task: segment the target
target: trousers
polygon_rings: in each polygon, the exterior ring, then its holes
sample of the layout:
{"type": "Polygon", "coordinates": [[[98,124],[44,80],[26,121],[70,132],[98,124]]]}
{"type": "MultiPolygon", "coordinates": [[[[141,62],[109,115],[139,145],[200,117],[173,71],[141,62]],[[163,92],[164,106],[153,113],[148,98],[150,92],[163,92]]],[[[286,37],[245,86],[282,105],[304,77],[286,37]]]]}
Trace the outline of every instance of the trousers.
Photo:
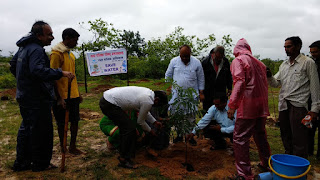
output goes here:
{"type": "Polygon", "coordinates": [[[236,121],[234,130],[233,139],[234,152],[236,165],[237,170],[238,174],[248,179],[253,179],[253,175],[251,170],[250,159],[249,149],[251,136],[253,136],[254,141],[258,149],[260,161],[262,166],[267,167],[269,157],[270,157],[271,153],[269,144],[267,140],[267,136],[265,128],[266,118],[262,117],[255,119],[242,119],[238,118],[236,121]]]}

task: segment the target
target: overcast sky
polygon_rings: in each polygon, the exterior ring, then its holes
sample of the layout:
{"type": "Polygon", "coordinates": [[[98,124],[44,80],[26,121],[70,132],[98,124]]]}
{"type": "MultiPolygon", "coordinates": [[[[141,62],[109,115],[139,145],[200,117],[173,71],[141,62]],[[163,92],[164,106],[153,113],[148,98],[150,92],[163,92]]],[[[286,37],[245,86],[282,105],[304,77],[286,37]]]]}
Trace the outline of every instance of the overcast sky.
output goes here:
{"type": "Polygon", "coordinates": [[[86,42],[92,38],[92,34],[80,26],[78,22],[85,22],[101,18],[109,23],[113,23],[115,28],[135,31],[139,31],[142,37],[148,40],[154,37],[160,37],[164,38],[169,33],[173,32],[175,27],[180,26],[184,28],[184,34],[189,35],[195,35],[201,38],[207,37],[210,34],[214,33],[219,43],[223,35],[230,34],[234,44],[241,38],[246,38],[251,46],[254,55],[260,55],[261,58],[282,59],[287,59],[283,46],[286,38],[292,36],[300,36],[303,42],[302,52],[308,54],[309,50],[308,46],[313,42],[320,39],[320,0],[201,0],[107,0],[57,0],[53,1],[37,0],[0,0],[0,48],[2,51],[2,55],[8,55],[10,50],[12,53],[17,51],[16,41],[29,32],[33,23],[37,20],[43,20],[49,23],[53,30],[55,38],[51,43],[53,44],[45,49],[50,52],[52,45],[56,44],[62,40],[61,35],[62,31],[66,28],[71,27],[77,30],[80,34],[79,44],[86,42]]]}

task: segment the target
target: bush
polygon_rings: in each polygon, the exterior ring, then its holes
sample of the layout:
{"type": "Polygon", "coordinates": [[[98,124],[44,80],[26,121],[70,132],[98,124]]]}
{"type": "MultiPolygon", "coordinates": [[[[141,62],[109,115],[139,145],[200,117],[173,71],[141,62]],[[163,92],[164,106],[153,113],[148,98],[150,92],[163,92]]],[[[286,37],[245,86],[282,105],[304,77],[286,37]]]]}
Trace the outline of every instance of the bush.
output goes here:
{"type": "Polygon", "coordinates": [[[16,87],[16,80],[12,74],[3,74],[5,75],[1,75],[0,78],[0,88],[12,88],[16,87]]]}

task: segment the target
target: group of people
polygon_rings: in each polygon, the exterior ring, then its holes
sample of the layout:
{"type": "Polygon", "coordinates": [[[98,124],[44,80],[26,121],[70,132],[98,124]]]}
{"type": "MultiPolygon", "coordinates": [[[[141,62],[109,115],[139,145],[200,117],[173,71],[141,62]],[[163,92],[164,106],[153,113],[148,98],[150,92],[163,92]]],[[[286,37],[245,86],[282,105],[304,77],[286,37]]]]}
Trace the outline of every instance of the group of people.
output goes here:
{"type": "MultiPolygon", "coordinates": [[[[268,85],[275,87],[280,87],[279,100],[279,117],[281,136],[286,154],[291,154],[306,158],[310,155],[313,155],[314,147],[314,137],[316,129],[319,125],[318,121],[318,115],[320,99],[319,89],[320,41],[316,41],[310,45],[310,52],[314,60],[301,53],[302,41],[297,35],[286,39],[284,45],[285,51],[289,59],[283,62],[279,68],[279,70],[273,77],[270,69],[252,55],[250,46],[246,40],[242,38],[237,43],[234,49],[233,53],[236,58],[232,61],[231,67],[224,55],[224,47],[218,46],[211,51],[210,55],[203,60],[201,65],[200,61],[191,55],[191,48],[187,45],[180,47],[180,56],[171,60],[166,73],[166,78],[172,78],[180,86],[184,88],[194,88],[197,92],[193,98],[199,98],[203,103],[203,108],[207,112],[190,134],[186,136],[191,144],[196,144],[192,139],[198,129],[203,129],[204,135],[214,140],[215,144],[211,149],[222,149],[226,147],[223,137],[230,137],[233,147],[237,171],[237,179],[254,179],[251,169],[249,152],[250,138],[252,135],[259,151],[260,163],[257,165],[264,170],[268,170],[268,160],[271,154],[270,148],[265,127],[267,115],[269,117],[268,98],[268,85]],[[313,126],[311,130],[301,122],[306,115],[310,115],[312,120],[313,126]],[[229,102],[225,97],[230,95],[229,102]]],[[[169,103],[173,103],[175,98],[177,98],[177,93],[172,89],[173,96],[169,103]]],[[[320,158],[319,144],[318,142],[317,158],[320,158]]]]}
{"type": "Polygon", "coordinates": [[[10,62],[10,70],[17,80],[17,84],[16,99],[19,104],[21,115],[23,119],[18,132],[16,152],[17,151],[16,159],[13,166],[13,171],[22,171],[30,169],[35,172],[56,167],[50,163],[52,157],[53,141],[53,127],[51,110],[53,110],[57,124],[60,141],[61,151],[66,151],[63,147],[65,116],[66,106],[68,106],[71,137],[69,152],[76,155],[83,153],[76,146],[76,141],[78,129],[78,121],[80,120],[79,111],[79,105],[82,100],[75,75],[75,57],[69,49],[76,47],[79,35],[74,29],[70,28],[65,29],[62,34],[63,41],[52,48],[50,60],[43,47],[50,45],[52,40],[54,39],[52,30],[49,24],[43,21],[38,21],[33,24],[31,31],[17,42],[19,49],[10,62]],[[71,82],[69,95],[68,92],[68,82],[71,82]]]}
{"type": "MultiPolygon", "coordinates": [[[[251,48],[245,39],[240,39],[234,49],[235,58],[232,62],[231,67],[224,55],[224,47],[218,46],[211,51],[209,55],[202,63],[191,55],[191,48],[187,45],[183,45],[180,49],[180,56],[172,59],[166,72],[166,78],[172,78],[180,86],[184,88],[193,88],[198,92],[193,95],[195,99],[199,98],[203,103],[203,107],[207,112],[190,134],[185,137],[190,141],[199,129],[203,129],[205,136],[214,140],[215,144],[211,149],[226,149],[226,143],[223,137],[230,137],[233,147],[238,175],[235,179],[252,179],[253,175],[251,169],[249,154],[249,138],[253,136],[259,152],[261,162],[260,166],[266,168],[268,159],[271,153],[267,138],[265,127],[266,119],[269,114],[268,101],[268,90],[266,66],[252,55],[251,48]],[[230,95],[229,102],[227,96],[230,95]]],[[[169,104],[173,103],[178,94],[172,89],[173,94],[169,104]]],[[[194,144],[193,140],[189,143],[194,144]]]]}
{"type": "MultiPolygon", "coordinates": [[[[224,47],[216,46],[202,62],[191,55],[192,51],[190,46],[184,45],[180,47],[180,55],[172,59],[165,74],[166,79],[172,78],[181,88],[191,88],[195,89],[194,99],[203,102],[203,108],[206,113],[189,134],[178,133],[177,137],[174,142],[182,141],[184,135],[189,143],[193,145],[198,144],[194,138],[198,130],[203,130],[204,135],[215,141],[211,149],[226,149],[226,143],[223,137],[229,137],[233,145],[237,175],[236,179],[253,179],[250,162],[249,149],[251,135],[258,147],[260,162],[259,166],[268,169],[268,160],[271,154],[265,127],[267,116],[269,116],[268,99],[268,84],[273,87],[280,87],[279,100],[279,116],[281,136],[286,153],[300,156],[305,158],[313,154],[314,139],[315,131],[319,124],[317,121],[320,104],[319,85],[320,41],[316,41],[310,45],[310,52],[314,60],[300,53],[302,42],[298,36],[286,38],[284,47],[289,59],[282,63],[277,73],[273,76],[270,69],[252,55],[250,46],[244,38],[240,39],[235,46],[233,53],[235,57],[230,66],[229,60],[225,56],[224,47]],[[308,128],[300,122],[308,113],[314,121],[312,129],[308,128]]],[[[51,27],[43,21],[37,21],[32,27],[31,32],[17,42],[19,49],[10,62],[10,69],[17,80],[17,92],[16,97],[23,120],[18,132],[17,143],[17,156],[13,167],[13,171],[21,171],[29,169],[33,171],[42,171],[51,167],[50,161],[52,156],[53,140],[53,129],[51,111],[52,107],[56,119],[61,148],[63,143],[64,119],[67,104],[69,111],[71,138],[69,152],[75,154],[82,153],[76,146],[79,116],[79,105],[82,101],[75,75],[75,56],[69,51],[77,45],[79,35],[73,28],[68,28],[63,31],[62,37],[63,41],[52,48],[52,52],[49,59],[43,47],[51,44],[53,37],[51,27]],[[68,82],[71,82],[71,90],[68,94],[68,82]]],[[[102,111],[105,116],[103,121],[107,126],[111,121],[112,127],[104,126],[100,123],[101,129],[109,136],[118,130],[119,166],[127,168],[137,168],[133,161],[137,137],[145,131],[151,136],[157,137],[164,125],[149,112],[155,107],[169,107],[170,112],[175,112],[174,101],[179,95],[176,89],[172,88],[172,98],[169,103],[165,91],[153,91],[148,88],[132,86],[113,88],[104,92],[99,104],[102,111]],[[132,116],[127,113],[133,110],[136,118],[132,121],[132,116]],[[137,125],[141,127],[137,132],[137,125]]],[[[194,122],[196,116],[190,116],[187,120],[194,122]]],[[[319,142],[317,156],[320,157],[319,142]]]]}

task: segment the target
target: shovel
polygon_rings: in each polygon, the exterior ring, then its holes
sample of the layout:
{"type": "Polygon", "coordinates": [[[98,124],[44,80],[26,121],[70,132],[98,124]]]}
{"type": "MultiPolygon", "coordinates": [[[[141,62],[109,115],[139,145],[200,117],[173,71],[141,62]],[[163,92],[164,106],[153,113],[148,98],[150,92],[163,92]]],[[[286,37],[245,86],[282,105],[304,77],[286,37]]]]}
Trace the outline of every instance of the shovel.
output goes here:
{"type": "Polygon", "coordinates": [[[69,116],[69,104],[70,98],[71,84],[72,80],[68,79],[68,91],[66,105],[65,118],[64,135],[63,141],[62,156],[61,163],[60,172],[64,172],[65,170],[65,155],[66,151],[67,137],[68,128],[69,116]]]}

